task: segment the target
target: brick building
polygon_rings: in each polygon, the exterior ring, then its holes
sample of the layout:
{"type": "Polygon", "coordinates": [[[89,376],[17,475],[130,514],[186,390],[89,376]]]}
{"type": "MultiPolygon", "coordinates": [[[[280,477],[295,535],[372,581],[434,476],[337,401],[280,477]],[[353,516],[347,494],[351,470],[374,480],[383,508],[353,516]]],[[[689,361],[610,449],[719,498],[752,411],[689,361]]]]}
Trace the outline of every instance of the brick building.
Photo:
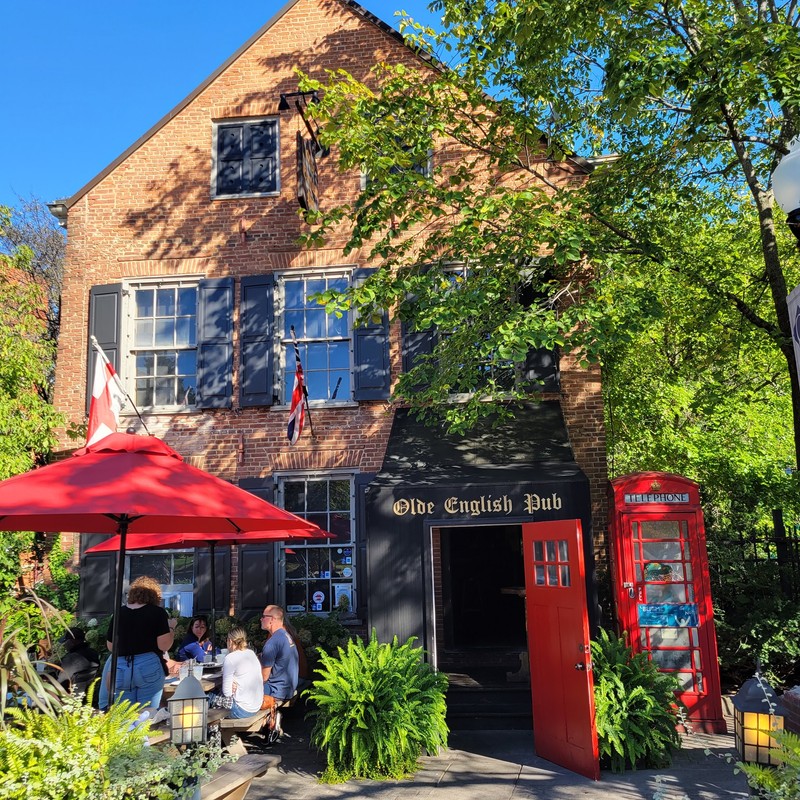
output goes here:
{"type": "MultiPolygon", "coordinates": [[[[338,537],[328,545],[251,545],[217,553],[218,604],[246,617],[271,600],[294,610],[327,611],[346,595],[356,618],[383,638],[416,636],[442,665],[469,653],[479,628],[483,644],[502,652],[526,647],[523,603],[509,589],[522,584],[521,524],[530,520],[581,519],[590,598],[594,597],[592,565],[605,559],[606,463],[599,369],[581,369],[569,357],[535,354],[531,363],[545,381],[541,401],[519,407],[515,425],[456,438],[422,426],[390,403],[391,388],[409,351],[398,322],[353,328],[352,320],[329,317],[306,299],[311,292],[360,280],[371,266],[362,252],[342,254],[344,240],[310,251],[295,244],[305,225],[297,213],[296,138],[304,127],[295,109],[281,110],[281,95],[298,91],[295,66],[316,77],[342,66],[361,79],[378,59],[428,69],[392,29],[349,0],[292,0],[196,90],[103,171],[54,211],[68,224],[68,242],[55,396],[56,406],[76,422],[85,416],[93,355],[88,337],[95,334],[137,404],[150,432],[164,439],[191,463],[319,523],[338,537]],[[309,388],[314,430],[291,447],[285,435],[294,364],[288,333],[292,323],[297,331],[309,388]]],[[[129,556],[128,575],[152,573],[162,581],[168,601],[184,613],[208,607],[208,554],[172,551],[129,556]]],[[[113,557],[82,554],[97,538],[76,536],[82,582],[81,612],[87,616],[110,612],[113,557]]],[[[361,175],[339,173],[333,156],[319,161],[320,204],[341,202],[360,191],[361,175]]],[[[583,177],[580,162],[546,164],[551,180],[564,182],[583,177]]],[[[458,151],[445,142],[431,157],[458,160],[458,151]]],[[[124,421],[140,432],[142,423],[132,414],[124,421]]]]}

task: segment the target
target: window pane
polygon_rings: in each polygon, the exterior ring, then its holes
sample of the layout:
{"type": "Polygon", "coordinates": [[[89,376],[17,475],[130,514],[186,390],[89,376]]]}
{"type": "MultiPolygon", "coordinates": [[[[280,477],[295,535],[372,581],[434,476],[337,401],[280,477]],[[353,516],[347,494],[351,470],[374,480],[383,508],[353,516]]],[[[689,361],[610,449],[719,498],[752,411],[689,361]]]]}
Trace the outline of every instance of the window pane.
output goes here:
{"type": "Polygon", "coordinates": [[[331,369],[344,369],[349,371],[349,342],[337,342],[329,344],[329,357],[331,369]]]}
{"type": "Polygon", "coordinates": [[[330,337],[348,337],[348,315],[344,314],[338,318],[332,314],[327,314],[326,317],[327,321],[328,335],[330,337]]]}
{"type": "Polygon", "coordinates": [[[191,346],[195,344],[196,320],[192,318],[181,317],[176,319],[175,328],[175,344],[178,346],[191,346]]]}
{"type": "Polygon", "coordinates": [[[343,510],[345,509],[349,511],[350,507],[350,481],[338,480],[330,480],[330,510],[343,510]]]}
{"type": "Polygon", "coordinates": [[[172,582],[175,584],[193,584],[194,580],[194,555],[191,553],[175,553],[173,556],[173,578],[172,582]]]}
{"type": "Polygon", "coordinates": [[[349,400],[351,396],[350,385],[350,372],[335,371],[330,373],[331,386],[332,386],[330,399],[335,400],[349,400]]]}
{"type": "MultiPolygon", "coordinates": [[[[326,289],[326,279],[308,279],[306,282],[306,298],[314,294],[324,292],[326,289]]],[[[311,303],[307,300],[307,304],[311,305],[311,303]]]]}
{"type": "Polygon", "coordinates": [[[310,513],[306,515],[306,519],[310,522],[316,525],[322,529],[327,530],[330,523],[329,514],[322,512],[324,513],[310,513]]]}
{"type": "Polygon", "coordinates": [[[292,309],[303,308],[305,305],[305,296],[304,281],[297,281],[287,280],[284,284],[284,290],[285,308],[292,309]]]}
{"type": "Polygon", "coordinates": [[[310,309],[306,311],[306,336],[309,338],[318,339],[325,338],[326,332],[326,327],[325,323],[326,313],[322,308],[317,309],[310,309]]]}
{"type": "Polygon", "coordinates": [[[176,398],[175,383],[174,379],[168,378],[160,378],[155,380],[155,401],[156,405],[172,405],[176,404],[176,398]]]}
{"type": "Polygon", "coordinates": [[[570,570],[569,566],[563,565],[559,567],[560,573],[560,582],[562,586],[568,587],[571,585],[570,576],[570,570]]]}
{"type": "Polygon", "coordinates": [[[153,345],[153,332],[154,328],[152,320],[137,320],[135,324],[134,343],[135,347],[148,347],[153,345]]]}
{"type": "Polygon", "coordinates": [[[179,403],[183,405],[190,406],[194,405],[196,400],[196,391],[193,380],[191,383],[186,379],[178,381],[179,403]]]}
{"type": "Polygon", "coordinates": [[[536,585],[545,585],[545,577],[544,566],[540,565],[535,565],[535,581],[536,585]]]}
{"type": "MultiPolygon", "coordinates": [[[[300,338],[305,338],[304,313],[301,311],[287,310],[284,316],[285,336],[291,337],[291,328],[294,326],[296,336],[300,338]]],[[[287,358],[291,358],[291,363],[294,363],[294,352],[291,342],[287,346],[287,358]]]]}
{"type": "Polygon", "coordinates": [[[149,554],[147,555],[130,555],[130,581],[132,582],[137,578],[143,576],[149,576],[156,580],[158,583],[167,585],[171,583],[170,556],[158,554],[149,554]]]}
{"type": "Polygon", "coordinates": [[[168,289],[162,288],[157,290],[156,295],[156,317],[175,316],[175,291],[172,287],[168,289]]]}
{"type": "Polygon", "coordinates": [[[646,586],[647,603],[682,603],[686,602],[686,587],[682,584],[659,584],[653,585],[651,584],[646,586]]]}
{"type": "Polygon", "coordinates": [[[329,548],[311,548],[307,551],[308,557],[308,571],[310,576],[317,578],[330,578],[331,568],[329,548]]]}
{"type": "Polygon", "coordinates": [[[285,569],[287,579],[307,578],[307,562],[305,550],[293,550],[293,553],[285,552],[285,569]]]}
{"type": "Polygon", "coordinates": [[[556,544],[553,540],[549,540],[545,543],[546,551],[546,560],[550,562],[556,561],[556,544]]]}
{"type": "Polygon", "coordinates": [[[153,385],[151,380],[136,379],[136,401],[137,407],[149,406],[153,406],[153,385]]]}
{"type": "Polygon", "coordinates": [[[168,375],[174,375],[176,372],[176,354],[174,353],[158,353],[156,374],[161,376],[168,375]]]}
{"type": "Polygon", "coordinates": [[[190,350],[188,351],[179,351],[177,355],[177,368],[178,374],[189,376],[196,376],[196,350],[190,350]]]}
{"type": "Polygon", "coordinates": [[[307,584],[303,581],[288,581],[286,587],[286,603],[288,612],[296,612],[305,611],[307,607],[306,588],[307,584]]]}
{"type": "Polygon", "coordinates": [[[155,346],[171,346],[175,344],[175,321],[173,317],[168,319],[156,319],[155,330],[155,346]]]}
{"type": "Polygon", "coordinates": [[[327,481],[307,481],[307,507],[309,511],[313,511],[328,510],[328,498],[327,489],[328,485],[327,481]]]}
{"type": "Polygon", "coordinates": [[[534,561],[540,562],[544,560],[543,555],[543,545],[541,541],[536,541],[533,543],[534,553],[534,561]]]}
{"type": "Polygon", "coordinates": [[[558,586],[558,569],[555,565],[551,565],[547,567],[548,582],[547,580],[548,586],[558,586]]]}
{"type": "Polygon", "coordinates": [[[308,345],[306,349],[306,358],[304,367],[307,372],[316,371],[323,371],[327,370],[328,364],[328,345],[325,343],[314,343],[308,345]]]}
{"type": "Polygon", "coordinates": [[[676,542],[655,542],[645,541],[643,544],[643,552],[644,560],[650,561],[677,560],[681,560],[681,552],[680,543],[676,542]]]}
{"type": "Polygon", "coordinates": [[[339,541],[350,539],[351,529],[351,522],[349,512],[346,514],[338,514],[334,513],[330,515],[330,521],[328,531],[338,537],[339,541]]]}
{"type": "Polygon", "coordinates": [[[327,380],[328,376],[326,372],[312,372],[306,375],[306,385],[308,389],[308,396],[310,401],[317,400],[323,400],[328,399],[328,389],[327,380]]]}
{"type": "Polygon", "coordinates": [[[284,490],[284,508],[294,513],[303,513],[305,510],[305,483],[298,481],[288,481],[283,484],[284,490]]]}
{"type": "Polygon", "coordinates": [[[569,561],[568,548],[568,542],[565,540],[558,540],[558,556],[560,561],[569,561]]]}
{"type": "Polygon", "coordinates": [[[150,352],[136,354],[136,372],[137,376],[143,376],[154,374],[155,357],[154,353],[150,352]]]}
{"type": "Polygon", "coordinates": [[[185,288],[178,288],[178,297],[177,314],[183,316],[195,316],[197,305],[197,289],[194,287],[185,288]]]}
{"type": "Polygon", "coordinates": [[[135,292],[135,299],[136,309],[135,313],[136,317],[150,317],[153,315],[154,301],[154,291],[151,289],[137,289],[135,292]]]}

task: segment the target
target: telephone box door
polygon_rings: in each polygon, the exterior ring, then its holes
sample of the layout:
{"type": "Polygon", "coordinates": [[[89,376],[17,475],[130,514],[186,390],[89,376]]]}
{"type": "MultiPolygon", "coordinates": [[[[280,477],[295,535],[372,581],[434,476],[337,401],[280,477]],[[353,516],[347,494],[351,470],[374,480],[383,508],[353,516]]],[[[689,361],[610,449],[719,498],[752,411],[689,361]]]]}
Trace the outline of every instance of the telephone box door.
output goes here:
{"type": "Polygon", "coordinates": [[[580,520],[557,521],[522,524],[523,538],[527,620],[531,673],[535,747],[538,755],[570,770],[595,780],[599,780],[599,756],[595,717],[587,603],[580,520]]]}

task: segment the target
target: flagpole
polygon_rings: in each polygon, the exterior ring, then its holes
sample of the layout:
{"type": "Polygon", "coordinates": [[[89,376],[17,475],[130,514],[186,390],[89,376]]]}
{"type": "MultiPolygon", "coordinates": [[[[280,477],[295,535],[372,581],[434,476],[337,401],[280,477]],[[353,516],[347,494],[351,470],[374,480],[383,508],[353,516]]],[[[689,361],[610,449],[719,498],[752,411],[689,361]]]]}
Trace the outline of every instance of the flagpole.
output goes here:
{"type": "Polygon", "coordinates": [[[93,347],[96,351],[99,357],[103,360],[105,364],[111,366],[113,377],[117,386],[130,403],[145,430],[149,436],[150,432],[135,403],[120,380],[118,375],[112,364],[99,344],[95,336],[91,334],[90,339],[93,347]]]}
{"type": "MultiPolygon", "coordinates": [[[[308,399],[308,392],[306,383],[304,378],[302,386],[304,402],[304,406],[308,419],[309,427],[312,438],[315,438],[315,434],[313,428],[313,422],[311,417],[308,399]]],[[[291,325],[290,330],[295,351],[296,358],[299,362],[299,350],[295,330],[293,325],[291,325]]]]}

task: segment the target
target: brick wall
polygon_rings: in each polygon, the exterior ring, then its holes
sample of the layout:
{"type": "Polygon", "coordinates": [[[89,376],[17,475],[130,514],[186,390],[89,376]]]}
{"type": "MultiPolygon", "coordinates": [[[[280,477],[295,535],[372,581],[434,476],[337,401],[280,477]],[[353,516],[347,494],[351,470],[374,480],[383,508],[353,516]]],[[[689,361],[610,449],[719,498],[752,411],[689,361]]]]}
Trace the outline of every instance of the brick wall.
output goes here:
{"type": "MultiPolygon", "coordinates": [[[[55,387],[55,405],[75,423],[84,419],[89,290],[94,285],[139,277],[170,276],[234,277],[239,278],[275,271],[342,265],[369,266],[364,251],[342,255],[343,233],[319,250],[303,251],[295,242],[307,227],[296,212],[295,132],[304,128],[298,113],[278,111],[280,93],[297,91],[296,67],[322,79],[326,70],[343,67],[365,80],[371,65],[382,59],[424,68],[424,64],[394,37],[337,0],[298,0],[169,117],[71,201],[62,305],[62,322],[55,387]],[[280,196],[213,199],[211,193],[211,153],[213,122],[232,117],[280,115],[280,196]]],[[[341,408],[312,410],[315,437],[306,434],[294,448],[286,442],[286,409],[239,408],[170,415],[146,415],[147,427],[199,466],[228,480],[270,476],[274,471],[352,468],[370,472],[380,469],[391,426],[391,408],[386,402],[368,402],[341,408]]],[[[577,460],[591,480],[598,553],[604,559],[606,466],[599,370],[581,370],[571,359],[562,363],[563,405],[577,460]]],[[[358,173],[340,174],[334,153],[319,163],[320,201],[326,207],[353,198],[361,187],[358,173]]],[[[580,178],[575,169],[545,164],[550,180],[568,182],[580,178]]],[[[399,325],[392,326],[391,358],[393,375],[400,373],[399,325]]],[[[455,165],[463,153],[452,141],[437,149],[437,156],[455,165]]],[[[238,374],[239,344],[234,338],[234,380],[238,374]]],[[[63,436],[62,447],[75,447],[63,436]]]]}

